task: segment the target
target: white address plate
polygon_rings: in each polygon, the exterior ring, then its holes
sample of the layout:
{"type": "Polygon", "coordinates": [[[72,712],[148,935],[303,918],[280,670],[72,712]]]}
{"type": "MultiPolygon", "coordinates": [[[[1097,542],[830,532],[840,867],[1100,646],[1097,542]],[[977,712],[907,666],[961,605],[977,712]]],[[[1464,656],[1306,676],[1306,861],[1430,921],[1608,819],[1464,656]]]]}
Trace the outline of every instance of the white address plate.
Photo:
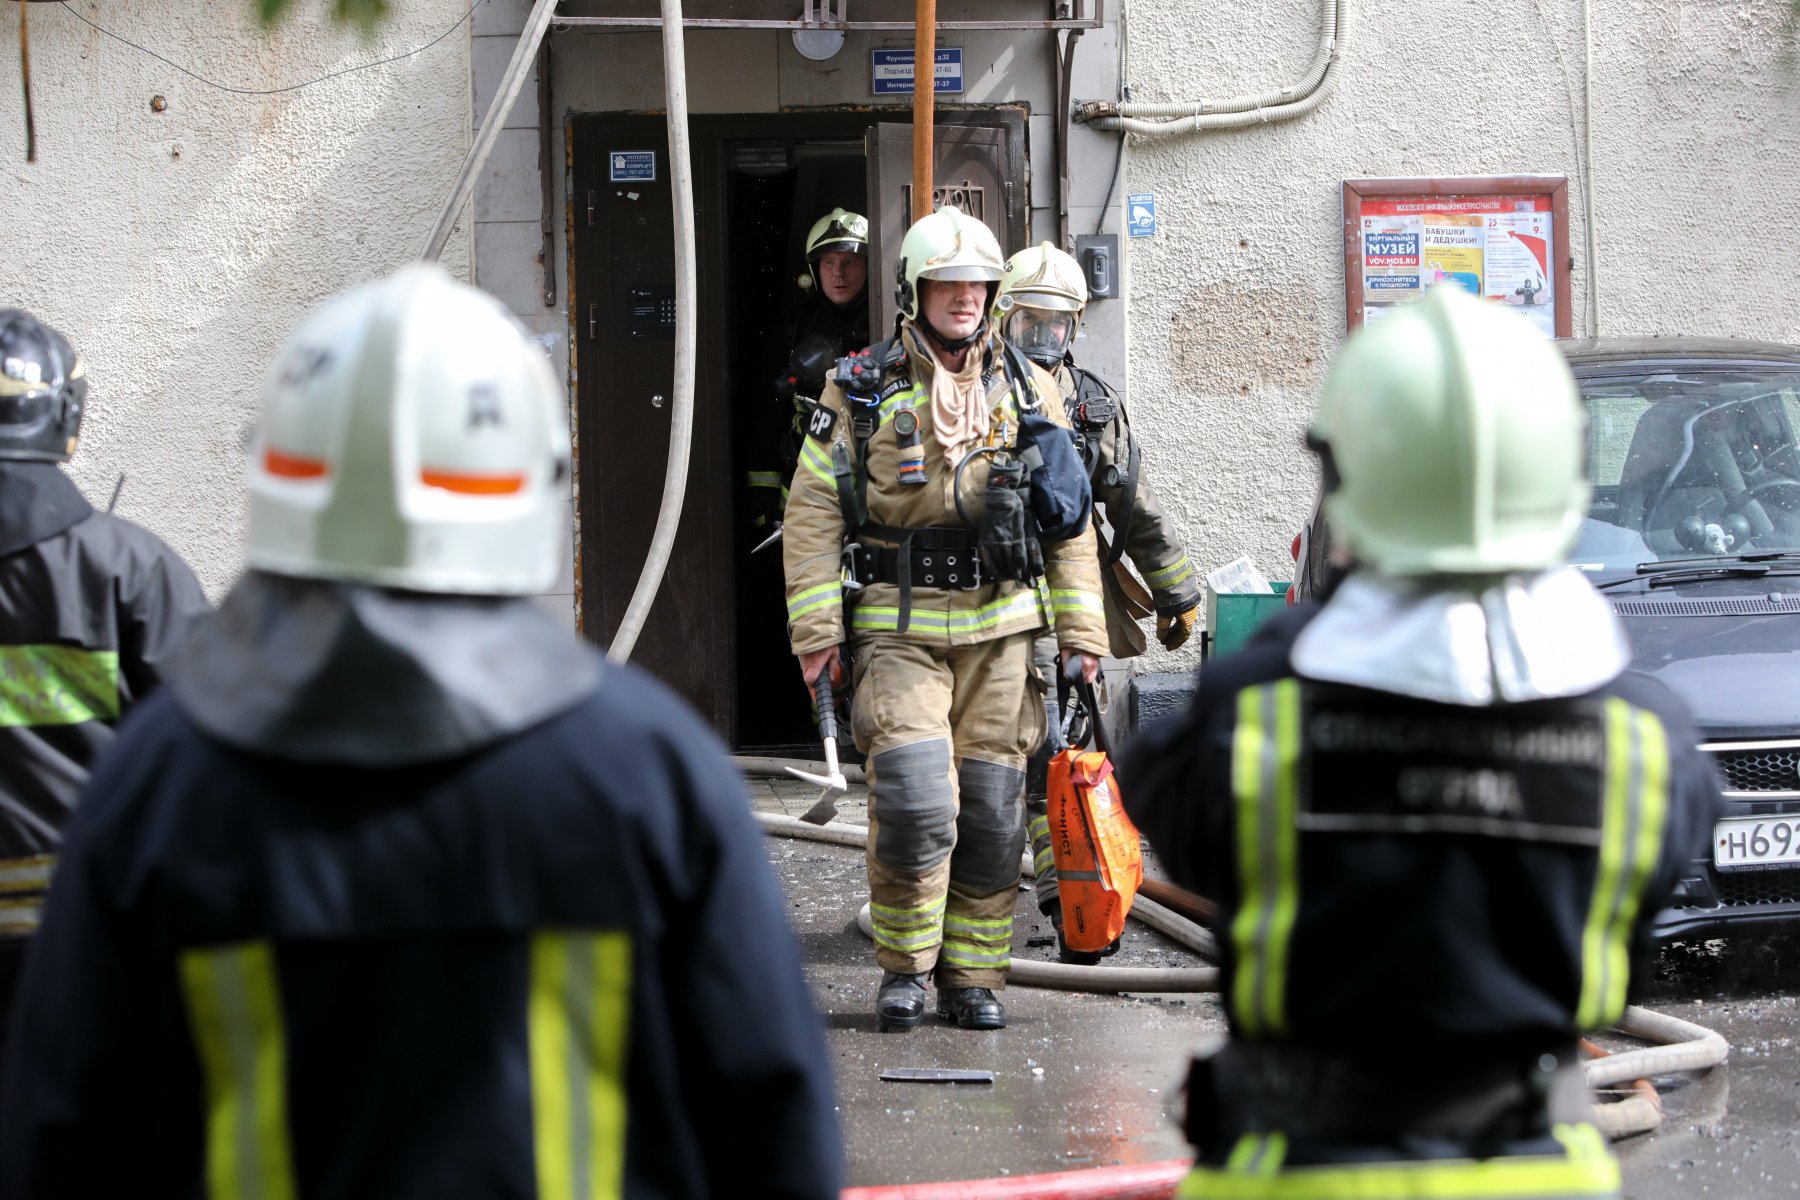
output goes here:
{"type": "Polygon", "coordinates": [[[1721,867],[1800,863],[1800,815],[1765,817],[1733,817],[1721,819],[1715,824],[1713,846],[1715,864],[1721,867]]]}

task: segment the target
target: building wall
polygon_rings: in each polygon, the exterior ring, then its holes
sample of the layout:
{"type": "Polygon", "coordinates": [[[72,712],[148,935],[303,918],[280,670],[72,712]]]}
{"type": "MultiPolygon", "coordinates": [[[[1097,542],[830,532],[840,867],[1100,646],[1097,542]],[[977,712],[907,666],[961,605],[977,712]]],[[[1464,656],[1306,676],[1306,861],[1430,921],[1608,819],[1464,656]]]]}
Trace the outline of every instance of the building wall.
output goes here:
{"type": "MultiPolygon", "coordinates": [[[[563,127],[570,114],[659,111],[666,106],[660,31],[564,30],[551,33],[553,162],[551,199],[555,234],[556,300],[544,303],[540,223],[542,196],[538,98],[535,74],[516,103],[478,188],[475,239],[478,282],[511,305],[563,368],[568,369],[566,174],[563,127]]],[[[885,106],[909,111],[910,96],[874,97],[870,89],[870,50],[881,47],[911,48],[911,33],[848,33],[842,51],[826,62],[812,62],[797,54],[786,31],[691,29],[685,35],[690,110],[693,114],[772,112],[843,106],[885,106]]],[[[1049,32],[943,31],[938,44],[964,49],[965,92],[945,104],[1027,104],[1032,237],[1057,239],[1053,106],[1055,49],[1049,32]]],[[[1071,131],[1070,231],[1094,233],[1104,219],[1107,230],[1123,235],[1114,169],[1120,138],[1077,126],[1071,131]]],[[[531,0],[483,0],[474,19],[474,121],[480,123],[531,10],[531,0]]],[[[1111,17],[1105,27],[1085,33],[1077,46],[1072,87],[1077,95],[1117,94],[1119,49],[1116,23],[1111,17]]],[[[1117,378],[1124,372],[1124,303],[1114,300],[1092,305],[1079,348],[1084,363],[1117,378]]],[[[984,19],[1042,20],[1046,8],[1037,0],[943,0],[939,20],[984,19]]],[[[574,612],[573,580],[565,576],[549,601],[574,612]]],[[[740,15],[764,18],[792,15],[767,5],[739,4],[740,15]]],[[[894,13],[853,10],[852,19],[909,19],[912,9],[894,13]]],[[[718,6],[693,5],[691,15],[718,15],[718,6]]],[[[600,5],[575,3],[567,12],[599,11],[600,5]]]]}
{"type": "MultiPolygon", "coordinates": [[[[1071,137],[1072,233],[1102,228],[1121,235],[1126,299],[1092,306],[1081,357],[1126,387],[1151,481],[1202,571],[1247,554],[1273,579],[1289,576],[1288,544],[1312,508],[1317,476],[1300,442],[1326,367],[1345,334],[1340,182],[1357,177],[1542,173],[1569,177],[1574,328],[1589,329],[1581,6],[1533,0],[1351,0],[1335,94],[1309,117],[1245,130],[1129,141],[1118,186],[1110,186],[1118,136],[1076,126],[1071,137]],[[1161,228],[1153,238],[1125,239],[1119,198],[1137,191],[1157,194],[1161,228]]],[[[1800,68],[1794,59],[1800,40],[1783,0],[1744,0],[1729,7],[1655,0],[1590,0],[1595,32],[1592,129],[1600,333],[1727,334],[1800,341],[1800,315],[1783,285],[1800,265],[1800,244],[1782,235],[1800,213],[1782,169],[1800,147],[1800,68]]],[[[1078,47],[1073,99],[1183,100],[1273,90],[1299,78],[1317,46],[1321,0],[1270,0],[1257,4],[1163,0],[1118,0],[1078,47]]],[[[763,112],[815,106],[869,105],[868,49],[910,43],[907,34],[851,34],[839,56],[822,65],[798,57],[784,32],[690,30],[686,40],[693,112],[763,112]]],[[[939,43],[964,46],[968,102],[1025,102],[1029,107],[1033,238],[1056,237],[1049,35],[945,31],[939,43]]],[[[657,110],[664,105],[658,32],[563,32],[553,35],[556,129],[569,113],[657,110]]],[[[521,298],[540,285],[536,225],[509,241],[484,223],[477,240],[482,284],[521,298]]],[[[539,198],[535,131],[516,129],[507,172],[493,177],[520,222],[535,221],[539,198]]],[[[488,33],[516,35],[529,0],[487,0],[488,33]]],[[[522,309],[550,341],[567,333],[567,315],[534,302],[522,309]]],[[[944,0],[940,20],[978,15],[975,4],[944,0]]],[[[498,44],[475,60],[496,77],[505,60],[498,44]]],[[[1192,659],[1149,655],[1138,666],[1164,669],[1192,659]]],[[[1023,3],[1004,15],[1040,17],[1043,5],[1023,3]]],[[[561,213],[563,172],[556,169],[554,204],[561,213]]],[[[558,220],[557,269],[568,257],[558,220]]]]}
{"type": "MultiPolygon", "coordinates": [[[[1317,482],[1300,442],[1326,366],[1344,336],[1345,307],[1339,183],[1356,177],[1552,173],[1569,177],[1575,333],[1590,333],[1581,140],[1584,52],[1580,5],[1528,0],[1352,0],[1339,89],[1316,112],[1291,123],[1130,143],[1125,190],[1158,195],[1158,234],[1129,242],[1131,406],[1158,484],[1197,560],[1210,569],[1247,553],[1272,578],[1287,577],[1289,540],[1310,511],[1317,482]]],[[[1800,271],[1800,241],[1786,235],[1800,213],[1785,165],[1800,153],[1800,41],[1782,0],[1747,0],[1727,6],[1666,0],[1594,0],[1593,131],[1599,325],[1601,334],[1711,334],[1800,341],[1800,313],[1785,284],[1800,271]]],[[[1266,0],[1258,5],[1127,0],[1124,74],[1136,100],[1185,100],[1271,90],[1299,78],[1316,48],[1321,0],[1266,0]]]]}
{"type": "MultiPolygon", "coordinates": [[[[87,360],[92,402],[71,472],[90,500],[104,507],[121,475],[126,478],[116,511],[153,529],[186,555],[216,599],[240,570],[246,513],[242,459],[266,366],[293,323],[327,295],[402,265],[418,254],[452,185],[468,145],[468,0],[406,0],[379,31],[368,36],[327,24],[325,0],[301,0],[273,33],[255,26],[251,0],[75,0],[71,5],[33,4],[29,16],[38,162],[26,163],[22,95],[9,68],[0,107],[0,304],[27,307],[63,331],[87,360]],[[214,82],[253,90],[282,87],[412,50],[449,31],[442,41],[414,56],[278,95],[244,95],[213,88],[85,24],[76,13],[214,82]]],[[[459,230],[444,258],[452,273],[468,275],[469,234],[459,230]]],[[[16,4],[3,18],[11,57],[16,4]]]]}

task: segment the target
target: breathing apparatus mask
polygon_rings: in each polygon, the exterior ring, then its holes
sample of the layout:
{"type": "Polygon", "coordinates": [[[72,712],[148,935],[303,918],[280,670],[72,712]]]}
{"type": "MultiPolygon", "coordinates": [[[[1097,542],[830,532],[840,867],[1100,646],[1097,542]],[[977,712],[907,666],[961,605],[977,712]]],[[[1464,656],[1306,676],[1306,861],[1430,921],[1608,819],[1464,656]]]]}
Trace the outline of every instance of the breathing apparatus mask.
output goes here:
{"type": "Polygon", "coordinates": [[[1008,342],[1033,361],[1049,370],[1061,363],[1069,350],[1075,335],[1078,319],[1078,313],[1036,308],[1020,304],[1015,306],[1003,317],[1002,334],[1008,342]]]}

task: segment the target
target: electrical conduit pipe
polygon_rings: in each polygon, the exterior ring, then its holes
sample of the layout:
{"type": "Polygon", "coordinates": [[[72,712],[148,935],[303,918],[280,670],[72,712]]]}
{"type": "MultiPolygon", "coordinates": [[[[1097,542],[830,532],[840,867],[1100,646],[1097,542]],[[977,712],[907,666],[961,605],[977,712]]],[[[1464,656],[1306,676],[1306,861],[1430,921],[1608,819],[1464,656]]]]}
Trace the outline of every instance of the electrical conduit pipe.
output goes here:
{"type": "Polygon", "coordinates": [[[673,392],[669,453],[660,506],[648,555],[624,616],[609,645],[607,658],[616,663],[628,659],[663,580],[676,536],[685,495],[693,427],[697,334],[697,260],[692,167],[688,116],[682,0],[661,0],[661,7],[671,190],[674,220],[676,309],[673,392]]]}
{"type": "Polygon", "coordinates": [[[1319,47],[1305,75],[1295,84],[1272,91],[1224,99],[1177,102],[1093,102],[1082,106],[1075,118],[1100,129],[1118,130],[1143,136],[1166,136],[1175,134],[1247,127],[1300,117],[1318,107],[1334,90],[1347,27],[1348,0],[1324,0],[1319,47]]]}

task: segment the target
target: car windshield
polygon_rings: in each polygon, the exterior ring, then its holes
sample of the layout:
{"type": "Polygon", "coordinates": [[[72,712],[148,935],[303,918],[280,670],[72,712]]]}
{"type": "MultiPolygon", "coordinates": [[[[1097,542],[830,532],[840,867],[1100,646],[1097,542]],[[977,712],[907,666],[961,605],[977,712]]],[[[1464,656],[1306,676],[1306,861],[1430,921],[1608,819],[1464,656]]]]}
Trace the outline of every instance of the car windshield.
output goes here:
{"type": "Polygon", "coordinates": [[[1640,363],[1603,374],[1584,374],[1579,383],[1589,415],[1588,471],[1594,485],[1592,503],[1571,561],[1595,575],[1614,576],[1660,560],[1723,557],[1756,552],[1800,551],[1800,460],[1796,456],[1796,429],[1800,427],[1800,366],[1775,364],[1665,365],[1640,363]]]}

